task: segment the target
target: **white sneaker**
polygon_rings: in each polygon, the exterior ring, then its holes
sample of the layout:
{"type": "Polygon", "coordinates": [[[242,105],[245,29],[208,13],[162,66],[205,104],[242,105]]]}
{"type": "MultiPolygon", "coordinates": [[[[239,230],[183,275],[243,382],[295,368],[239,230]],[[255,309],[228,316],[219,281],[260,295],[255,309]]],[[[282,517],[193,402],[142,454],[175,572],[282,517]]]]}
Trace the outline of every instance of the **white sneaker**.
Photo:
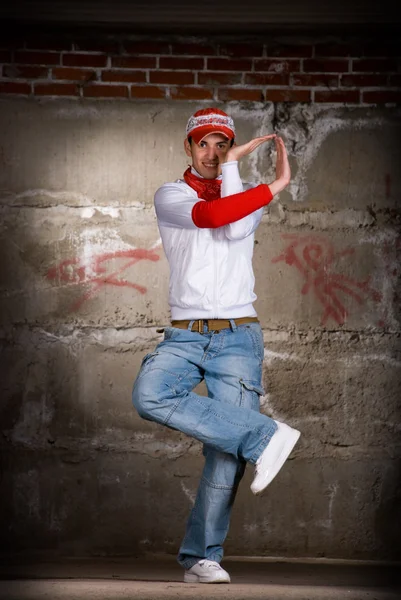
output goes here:
{"type": "Polygon", "coordinates": [[[283,423],[275,421],[278,427],[267,446],[258,459],[256,463],[255,477],[251,485],[251,489],[254,494],[259,494],[265,489],[278,473],[294,447],[300,436],[300,432],[283,423]]]}
{"type": "Polygon", "coordinates": [[[201,560],[184,573],[184,582],[189,583],[230,583],[230,575],[222,568],[218,562],[210,560],[204,559],[201,560]]]}

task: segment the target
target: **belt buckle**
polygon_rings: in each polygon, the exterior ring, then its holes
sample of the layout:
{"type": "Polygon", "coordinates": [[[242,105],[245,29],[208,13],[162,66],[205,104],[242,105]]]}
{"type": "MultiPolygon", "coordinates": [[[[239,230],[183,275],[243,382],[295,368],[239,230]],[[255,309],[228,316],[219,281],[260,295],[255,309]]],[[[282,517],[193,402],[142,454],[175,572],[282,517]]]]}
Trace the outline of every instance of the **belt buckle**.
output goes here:
{"type": "Polygon", "coordinates": [[[204,320],[200,319],[198,321],[197,319],[198,333],[203,333],[204,327],[204,320]]]}

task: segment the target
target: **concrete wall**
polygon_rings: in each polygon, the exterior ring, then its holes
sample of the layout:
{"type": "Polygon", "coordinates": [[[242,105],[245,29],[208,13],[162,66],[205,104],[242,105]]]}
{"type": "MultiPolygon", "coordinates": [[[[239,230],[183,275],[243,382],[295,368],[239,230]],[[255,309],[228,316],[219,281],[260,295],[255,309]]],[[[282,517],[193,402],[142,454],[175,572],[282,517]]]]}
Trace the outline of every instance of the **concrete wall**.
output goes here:
{"type": "MultiPolygon", "coordinates": [[[[131,405],[131,387],[142,358],[163,337],[156,329],[168,323],[168,267],[162,251],[152,204],[155,188],[180,176],[188,163],[182,147],[186,120],[200,103],[49,99],[4,98],[0,100],[1,169],[1,380],[3,547],[12,552],[77,555],[177,552],[202,466],[201,445],[183,435],[139,419],[131,405]]],[[[255,242],[256,306],[264,331],[265,347],[263,412],[298,427],[304,433],[296,450],[263,499],[250,494],[251,468],[247,472],[235,506],[226,552],[232,555],[315,556],[386,559],[400,557],[400,397],[401,393],[400,220],[401,174],[399,166],[401,113],[396,107],[360,107],[234,102],[221,106],[236,119],[239,141],[273,130],[283,136],[289,151],[293,175],[291,184],[266,211],[255,242]]],[[[268,145],[240,164],[244,179],[269,182],[274,176],[272,148],[268,145]]]]}

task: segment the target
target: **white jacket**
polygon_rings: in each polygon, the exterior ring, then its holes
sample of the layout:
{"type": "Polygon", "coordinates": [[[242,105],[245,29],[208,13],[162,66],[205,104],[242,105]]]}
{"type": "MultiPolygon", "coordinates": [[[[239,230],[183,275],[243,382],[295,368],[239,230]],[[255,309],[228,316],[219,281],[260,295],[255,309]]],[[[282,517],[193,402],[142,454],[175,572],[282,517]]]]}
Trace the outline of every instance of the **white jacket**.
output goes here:
{"type": "MultiPolygon", "coordinates": [[[[193,206],[200,201],[195,190],[190,187],[184,180],[179,179],[173,183],[166,183],[156,191],[154,201],[163,246],[170,268],[169,300],[172,320],[234,318],[257,315],[252,304],[256,300],[252,262],[254,242],[254,232],[260,222],[263,212],[263,208],[231,224],[215,229],[205,229],[196,227],[191,218],[193,206]]],[[[237,160],[222,164],[222,178],[221,197],[244,191],[258,185],[243,183],[240,179],[237,160]]],[[[199,176],[193,168],[192,172],[199,176]]]]}

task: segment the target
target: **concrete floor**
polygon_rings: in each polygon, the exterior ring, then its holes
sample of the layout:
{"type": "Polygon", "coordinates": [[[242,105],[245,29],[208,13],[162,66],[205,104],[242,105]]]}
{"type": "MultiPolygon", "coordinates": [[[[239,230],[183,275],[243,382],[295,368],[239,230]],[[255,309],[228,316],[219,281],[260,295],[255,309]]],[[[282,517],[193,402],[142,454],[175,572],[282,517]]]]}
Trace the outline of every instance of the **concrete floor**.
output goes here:
{"type": "Polygon", "coordinates": [[[200,598],[240,600],[256,599],[275,600],[286,599],[309,600],[401,600],[401,564],[389,564],[366,562],[350,562],[323,560],[291,560],[226,558],[223,565],[231,573],[232,583],[216,585],[182,583],[182,571],[173,558],[163,556],[144,559],[59,559],[52,561],[35,561],[24,559],[4,558],[0,567],[0,600],[120,600],[124,599],[147,600],[195,599],[200,598]]]}

